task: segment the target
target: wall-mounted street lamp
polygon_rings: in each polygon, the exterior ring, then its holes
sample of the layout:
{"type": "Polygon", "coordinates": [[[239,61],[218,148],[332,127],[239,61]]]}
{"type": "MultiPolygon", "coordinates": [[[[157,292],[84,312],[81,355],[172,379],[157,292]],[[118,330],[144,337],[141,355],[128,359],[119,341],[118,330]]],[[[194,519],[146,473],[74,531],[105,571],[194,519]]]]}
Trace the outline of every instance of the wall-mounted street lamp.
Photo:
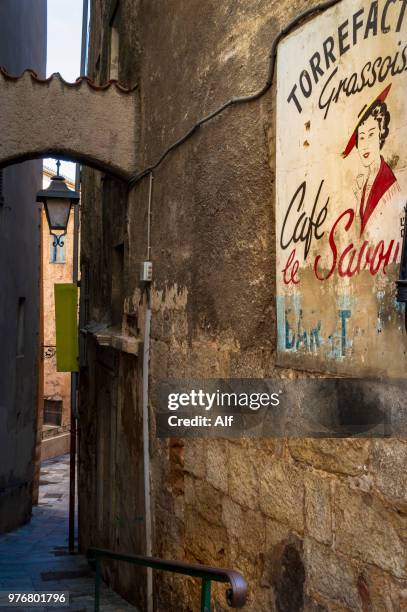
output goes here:
{"type": "Polygon", "coordinates": [[[58,246],[62,247],[64,243],[63,238],[66,234],[68,225],[71,207],[79,202],[80,197],[79,193],[68,188],[64,178],[59,172],[60,166],[60,161],[57,162],[57,174],[52,177],[50,184],[47,189],[38,192],[36,202],[43,202],[50,232],[50,235],[54,237],[54,247],[58,246]]]}

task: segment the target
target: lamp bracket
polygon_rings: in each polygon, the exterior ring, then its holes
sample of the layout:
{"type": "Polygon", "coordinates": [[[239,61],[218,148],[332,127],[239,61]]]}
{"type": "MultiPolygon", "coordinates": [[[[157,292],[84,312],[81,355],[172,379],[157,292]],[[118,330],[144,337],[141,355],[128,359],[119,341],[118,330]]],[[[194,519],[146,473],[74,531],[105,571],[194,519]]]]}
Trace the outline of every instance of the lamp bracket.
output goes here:
{"type": "Polygon", "coordinates": [[[50,232],[50,235],[54,238],[53,243],[53,247],[57,247],[58,246],[62,248],[66,242],[63,240],[67,233],[68,232],[65,232],[61,234],[58,235],[52,232],[50,232]]]}

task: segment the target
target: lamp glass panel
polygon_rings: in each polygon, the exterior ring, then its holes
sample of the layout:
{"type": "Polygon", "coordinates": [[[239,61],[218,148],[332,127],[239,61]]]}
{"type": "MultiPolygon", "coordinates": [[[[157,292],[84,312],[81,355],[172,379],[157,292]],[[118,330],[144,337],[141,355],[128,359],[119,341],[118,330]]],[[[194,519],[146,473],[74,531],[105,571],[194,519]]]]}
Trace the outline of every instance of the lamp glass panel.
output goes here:
{"type": "Polygon", "coordinates": [[[71,204],[70,200],[65,198],[51,198],[47,200],[46,205],[48,211],[48,215],[50,227],[51,230],[66,230],[68,224],[70,212],[71,204]]]}

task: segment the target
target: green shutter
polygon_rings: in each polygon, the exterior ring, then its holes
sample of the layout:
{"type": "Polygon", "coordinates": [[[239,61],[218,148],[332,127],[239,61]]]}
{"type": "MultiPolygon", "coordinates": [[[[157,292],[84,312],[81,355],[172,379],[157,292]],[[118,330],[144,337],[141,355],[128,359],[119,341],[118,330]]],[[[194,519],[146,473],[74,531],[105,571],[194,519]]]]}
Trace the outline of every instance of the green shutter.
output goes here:
{"type": "Polygon", "coordinates": [[[57,369],[58,372],[78,372],[78,334],[77,311],[77,303],[78,289],[75,284],[54,284],[55,300],[56,337],[57,369]]]}

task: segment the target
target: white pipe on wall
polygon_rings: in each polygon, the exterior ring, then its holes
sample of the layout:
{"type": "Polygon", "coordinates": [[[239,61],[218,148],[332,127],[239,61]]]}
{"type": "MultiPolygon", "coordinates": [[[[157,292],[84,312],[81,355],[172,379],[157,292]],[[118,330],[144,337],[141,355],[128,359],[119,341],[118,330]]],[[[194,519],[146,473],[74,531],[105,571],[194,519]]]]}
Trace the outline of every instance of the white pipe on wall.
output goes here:
{"type": "MultiPolygon", "coordinates": [[[[146,556],[152,556],[152,531],[151,508],[150,460],[150,433],[149,404],[148,400],[149,394],[149,369],[150,347],[151,315],[151,310],[149,302],[149,296],[147,293],[147,307],[145,313],[143,353],[142,407],[143,413],[143,457],[144,479],[145,517],[146,556]]],[[[153,592],[152,569],[147,567],[147,612],[153,612],[153,592]]]]}

